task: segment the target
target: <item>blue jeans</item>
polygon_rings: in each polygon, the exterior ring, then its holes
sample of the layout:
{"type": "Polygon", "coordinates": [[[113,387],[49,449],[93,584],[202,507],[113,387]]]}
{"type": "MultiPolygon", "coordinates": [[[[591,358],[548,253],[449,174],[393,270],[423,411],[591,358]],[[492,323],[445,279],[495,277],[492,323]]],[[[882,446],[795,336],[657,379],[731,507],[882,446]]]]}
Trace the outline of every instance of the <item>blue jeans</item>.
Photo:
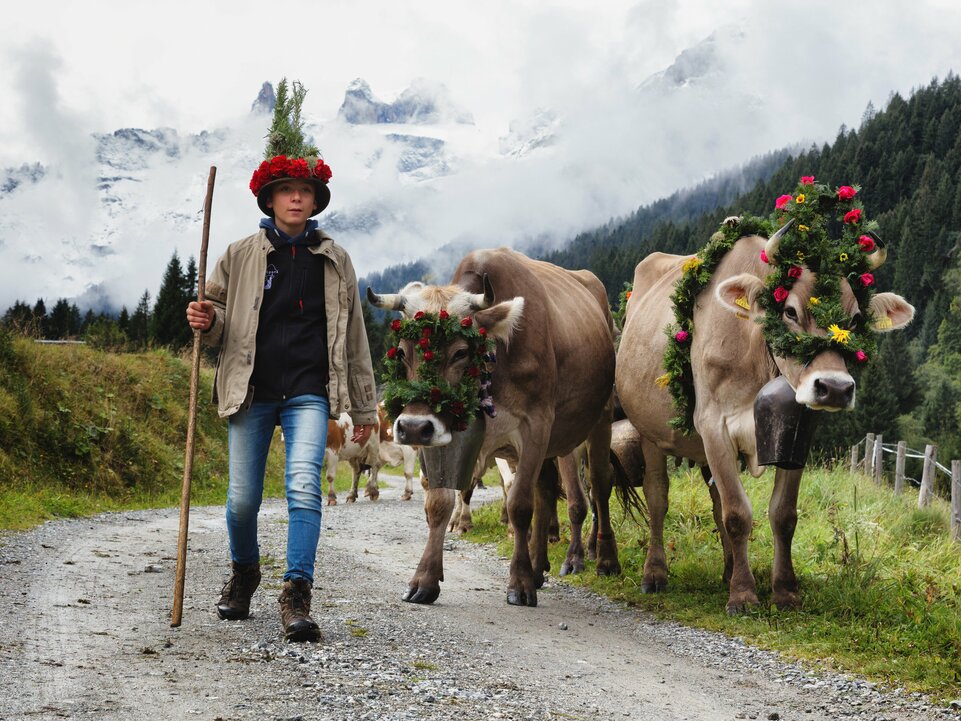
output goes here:
{"type": "Polygon", "coordinates": [[[304,579],[313,584],[313,572],[322,516],[321,475],[330,409],[328,398],[317,395],[303,395],[281,401],[253,402],[248,410],[241,410],[230,417],[228,425],[229,479],[226,516],[231,558],[236,564],[258,563],[260,558],[257,536],[257,518],[262,500],[267,457],[275,426],[279,424],[283,430],[285,442],[285,487],[288,511],[287,567],[283,580],[304,579]]]}

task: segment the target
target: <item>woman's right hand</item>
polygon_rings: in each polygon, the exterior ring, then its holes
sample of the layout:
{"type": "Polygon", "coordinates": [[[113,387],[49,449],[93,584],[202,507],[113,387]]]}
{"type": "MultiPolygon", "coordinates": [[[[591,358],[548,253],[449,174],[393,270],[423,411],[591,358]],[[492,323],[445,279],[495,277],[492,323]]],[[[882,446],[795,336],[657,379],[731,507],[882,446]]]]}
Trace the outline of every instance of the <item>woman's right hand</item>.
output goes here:
{"type": "Polygon", "coordinates": [[[214,317],[215,311],[212,302],[208,301],[199,302],[193,301],[188,304],[186,311],[187,321],[191,328],[202,331],[207,331],[211,327],[214,317]]]}

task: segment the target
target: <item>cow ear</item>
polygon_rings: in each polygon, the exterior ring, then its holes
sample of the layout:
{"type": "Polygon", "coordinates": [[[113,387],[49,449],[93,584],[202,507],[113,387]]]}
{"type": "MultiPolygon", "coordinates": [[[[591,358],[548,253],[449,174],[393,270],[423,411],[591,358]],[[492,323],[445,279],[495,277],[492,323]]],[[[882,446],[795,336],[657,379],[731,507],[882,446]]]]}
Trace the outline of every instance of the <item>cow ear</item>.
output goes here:
{"type": "Polygon", "coordinates": [[[516,297],[486,309],[478,311],[474,314],[474,320],[477,325],[486,329],[488,336],[507,344],[518,324],[523,313],[524,297],[516,297]]]}
{"type": "Polygon", "coordinates": [[[715,293],[718,300],[722,306],[742,317],[755,318],[764,312],[757,302],[758,297],[765,287],[763,281],[755,275],[748,273],[743,273],[722,281],[717,287],[715,293]]]}
{"type": "Polygon", "coordinates": [[[915,308],[897,294],[889,292],[884,292],[873,295],[870,305],[871,328],[879,332],[887,332],[904,327],[914,318],[915,308]]]}

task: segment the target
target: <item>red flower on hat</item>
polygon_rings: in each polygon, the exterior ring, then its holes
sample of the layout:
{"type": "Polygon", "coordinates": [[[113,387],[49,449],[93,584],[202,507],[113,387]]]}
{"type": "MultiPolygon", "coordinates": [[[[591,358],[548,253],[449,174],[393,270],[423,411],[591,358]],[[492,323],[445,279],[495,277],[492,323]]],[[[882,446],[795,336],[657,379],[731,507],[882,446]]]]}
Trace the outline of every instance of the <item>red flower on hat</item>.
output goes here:
{"type": "Polygon", "coordinates": [[[779,286],[773,290],[773,297],[777,303],[783,303],[787,299],[789,295],[789,291],[783,287],[779,286]]]}
{"type": "Polygon", "coordinates": [[[307,178],[311,174],[306,160],[299,158],[290,161],[287,170],[288,176],[292,178],[307,178]]]}
{"type": "Polygon", "coordinates": [[[318,159],[313,172],[314,177],[320,179],[323,183],[327,184],[330,180],[332,176],[332,172],[330,168],[322,159],[318,159]]]}
{"type": "Polygon", "coordinates": [[[855,224],[859,222],[862,213],[861,209],[855,208],[846,213],[843,218],[844,223],[848,223],[855,224]]]}
{"type": "Polygon", "coordinates": [[[789,202],[793,200],[793,196],[787,194],[777,197],[775,205],[776,209],[781,209],[785,207],[789,202]]]}
{"type": "Polygon", "coordinates": [[[859,239],[859,245],[861,249],[865,252],[870,252],[874,250],[876,245],[874,239],[867,235],[862,235],[859,239]]]}
{"type": "Polygon", "coordinates": [[[837,192],[837,196],[839,200],[845,201],[850,200],[855,197],[857,191],[851,186],[841,186],[837,192]]]}

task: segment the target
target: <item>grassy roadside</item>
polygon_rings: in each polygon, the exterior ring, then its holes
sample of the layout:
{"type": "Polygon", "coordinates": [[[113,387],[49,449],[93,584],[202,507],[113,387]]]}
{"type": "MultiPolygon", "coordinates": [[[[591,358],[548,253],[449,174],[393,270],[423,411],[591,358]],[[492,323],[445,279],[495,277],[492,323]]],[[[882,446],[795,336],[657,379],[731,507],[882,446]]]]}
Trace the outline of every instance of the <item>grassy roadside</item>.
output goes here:
{"type": "MultiPolygon", "coordinates": [[[[761,606],[752,613],[730,617],[724,612],[728,592],[720,580],[723,568],[720,543],[714,528],[709,497],[701,479],[681,470],[673,477],[665,536],[670,566],[670,587],[666,594],[644,595],[639,590],[647,542],[647,527],[625,518],[617,506],[615,524],[624,575],[616,578],[598,578],[591,563],[586,574],[565,580],[669,619],[735,636],[793,658],[927,693],[943,701],[961,696],[961,546],[948,539],[949,513],[945,503],[919,512],[915,493],[896,498],[888,488],[876,488],[870,480],[839,470],[810,469],[803,479],[793,557],[801,586],[803,609],[784,613],[770,605],[770,566],[774,551],[766,511],[774,472],[744,482],[756,513],[750,551],[753,570],[758,582],[761,606]]],[[[510,555],[498,503],[475,512],[471,540],[497,542],[504,555],[510,555]]],[[[552,568],[559,569],[569,537],[565,508],[559,508],[563,539],[549,551],[552,568]]]]}

